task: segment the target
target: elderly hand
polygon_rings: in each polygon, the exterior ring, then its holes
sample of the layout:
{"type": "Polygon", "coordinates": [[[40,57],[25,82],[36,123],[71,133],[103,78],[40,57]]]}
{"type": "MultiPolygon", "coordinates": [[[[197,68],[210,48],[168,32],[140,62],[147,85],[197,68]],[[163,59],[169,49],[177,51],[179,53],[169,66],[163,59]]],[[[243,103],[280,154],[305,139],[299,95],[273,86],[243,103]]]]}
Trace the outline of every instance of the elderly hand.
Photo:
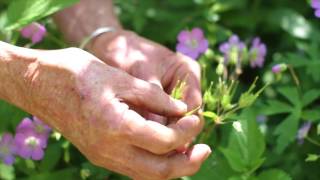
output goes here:
{"type": "Polygon", "coordinates": [[[188,104],[188,110],[192,110],[202,104],[200,85],[200,67],[195,61],[179,53],[175,53],[164,47],[158,44],[141,37],[132,32],[119,30],[120,31],[106,33],[96,38],[89,46],[90,51],[102,60],[108,64],[123,70],[135,77],[155,84],[164,89],[169,94],[173,88],[177,83],[177,81],[185,79],[187,84],[183,99],[188,104]]]}
{"type": "MultiPolygon", "coordinates": [[[[188,74],[189,89],[186,98],[187,102],[195,106],[200,103],[200,95],[198,82],[199,74],[198,67],[186,57],[172,53],[166,49],[150,42],[139,38],[130,32],[118,37],[106,48],[105,58],[114,58],[114,64],[123,68],[138,78],[133,77],[126,73],[105,64],[95,57],[84,51],[74,48],[50,51],[36,51],[35,56],[23,73],[26,92],[29,104],[25,109],[44,120],[50,125],[58,130],[78,148],[90,161],[97,165],[129,176],[136,179],[168,179],[190,175],[196,172],[211,152],[209,147],[205,145],[195,145],[185,153],[168,153],[188,142],[200,132],[202,123],[197,116],[184,117],[167,126],[146,119],[130,108],[131,105],[145,109],[153,113],[165,116],[183,116],[187,109],[185,104],[169,97],[160,87],[148,82],[158,82],[169,91],[174,85],[176,81],[188,74]],[[136,48],[144,48],[148,54],[141,54],[136,48]],[[146,43],[135,44],[134,38],[141,40],[146,43]],[[125,50],[119,47],[129,46],[125,50]],[[127,59],[127,62],[120,63],[120,61],[127,59]],[[130,43],[134,43],[132,49],[130,43]]],[[[97,46],[101,42],[97,41],[97,46]]]]}

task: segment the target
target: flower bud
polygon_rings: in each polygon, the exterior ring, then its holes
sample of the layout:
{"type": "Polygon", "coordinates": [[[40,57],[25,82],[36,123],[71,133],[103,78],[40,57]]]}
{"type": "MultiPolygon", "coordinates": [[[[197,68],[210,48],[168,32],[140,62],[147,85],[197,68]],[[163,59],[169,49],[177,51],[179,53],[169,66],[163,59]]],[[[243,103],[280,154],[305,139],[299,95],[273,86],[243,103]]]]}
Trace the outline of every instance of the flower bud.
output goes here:
{"type": "Polygon", "coordinates": [[[272,68],[272,72],[276,74],[282,73],[282,72],[286,71],[287,67],[287,65],[283,63],[282,64],[278,64],[273,66],[272,68]]]}
{"type": "Polygon", "coordinates": [[[223,63],[219,63],[216,69],[216,74],[220,76],[223,75],[224,69],[224,64],[223,63]]]}

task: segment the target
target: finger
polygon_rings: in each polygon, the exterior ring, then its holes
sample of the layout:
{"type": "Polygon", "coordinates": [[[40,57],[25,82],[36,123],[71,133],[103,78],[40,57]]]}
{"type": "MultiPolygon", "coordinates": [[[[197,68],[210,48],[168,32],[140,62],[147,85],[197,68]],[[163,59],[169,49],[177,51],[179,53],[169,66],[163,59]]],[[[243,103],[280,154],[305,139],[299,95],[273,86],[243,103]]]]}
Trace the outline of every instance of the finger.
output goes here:
{"type": "Polygon", "coordinates": [[[179,120],[176,124],[172,124],[168,127],[153,121],[143,119],[139,114],[131,110],[128,110],[123,113],[121,122],[122,122],[119,129],[119,133],[122,137],[123,141],[151,152],[157,154],[164,154],[169,152],[191,141],[200,131],[202,127],[202,123],[197,116],[191,116],[185,117],[179,120]]]}
{"type": "Polygon", "coordinates": [[[201,166],[201,165],[207,158],[211,154],[211,149],[207,145],[199,144],[194,146],[185,153],[177,153],[170,156],[163,155],[161,156],[152,154],[152,153],[140,149],[136,149],[135,156],[129,160],[131,160],[129,166],[130,168],[134,168],[138,174],[143,174],[145,179],[160,180],[177,178],[191,175],[197,172],[201,166]]]}
{"type": "Polygon", "coordinates": [[[208,158],[211,153],[211,151],[210,147],[204,144],[197,144],[190,149],[184,154],[179,154],[175,155],[171,161],[172,165],[171,164],[172,169],[172,173],[168,175],[170,179],[171,178],[177,178],[185,176],[190,176],[196,173],[200,168],[203,162],[208,158]]]}
{"type": "Polygon", "coordinates": [[[143,107],[149,111],[155,113],[159,115],[170,116],[180,116],[187,112],[187,108],[186,104],[181,101],[174,99],[167,94],[157,85],[135,78],[131,78],[128,82],[128,86],[127,90],[125,90],[117,94],[117,97],[138,107],[143,107]]]}
{"type": "Polygon", "coordinates": [[[169,91],[173,91],[172,90],[176,85],[178,81],[184,80],[186,81],[186,85],[183,96],[183,101],[187,103],[188,107],[188,111],[192,110],[200,106],[202,103],[201,87],[200,83],[201,73],[199,64],[195,61],[182,54],[179,53],[174,56],[173,56],[171,60],[173,61],[177,61],[180,65],[178,69],[176,70],[172,76],[171,80],[172,80],[171,84],[169,87],[169,91]]]}

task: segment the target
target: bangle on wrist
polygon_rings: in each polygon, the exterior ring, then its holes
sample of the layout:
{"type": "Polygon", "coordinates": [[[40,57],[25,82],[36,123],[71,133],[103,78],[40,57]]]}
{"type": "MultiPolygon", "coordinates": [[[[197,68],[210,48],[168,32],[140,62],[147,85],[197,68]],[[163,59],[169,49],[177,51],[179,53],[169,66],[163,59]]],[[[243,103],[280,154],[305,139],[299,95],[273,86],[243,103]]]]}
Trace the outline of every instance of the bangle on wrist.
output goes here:
{"type": "Polygon", "coordinates": [[[116,29],[112,27],[101,27],[99,28],[94,31],[87,37],[82,40],[80,45],[79,48],[83,49],[87,46],[90,41],[99,36],[105,33],[112,32],[116,31],[116,29]]]}

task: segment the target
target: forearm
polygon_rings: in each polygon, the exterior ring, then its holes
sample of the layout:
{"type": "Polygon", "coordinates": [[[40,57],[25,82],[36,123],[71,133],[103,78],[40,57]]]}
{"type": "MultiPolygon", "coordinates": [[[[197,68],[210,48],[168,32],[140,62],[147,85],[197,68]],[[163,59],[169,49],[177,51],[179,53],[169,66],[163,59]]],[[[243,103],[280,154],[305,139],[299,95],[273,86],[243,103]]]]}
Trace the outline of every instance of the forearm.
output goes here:
{"type": "Polygon", "coordinates": [[[28,92],[28,84],[31,83],[27,81],[28,77],[33,74],[28,74],[32,68],[32,64],[37,61],[36,56],[34,56],[34,50],[31,50],[24,48],[17,47],[0,41],[0,98],[21,108],[27,110],[29,105],[29,100],[27,92],[28,92]]]}
{"type": "Polygon", "coordinates": [[[58,27],[62,32],[65,36],[66,40],[75,45],[79,45],[83,39],[89,35],[99,27],[109,26],[113,27],[117,29],[121,29],[121,26],[113,9],[113,5],[112,0],[81,0],[79,3],[58,13],[53,17],[58,27]]]}

